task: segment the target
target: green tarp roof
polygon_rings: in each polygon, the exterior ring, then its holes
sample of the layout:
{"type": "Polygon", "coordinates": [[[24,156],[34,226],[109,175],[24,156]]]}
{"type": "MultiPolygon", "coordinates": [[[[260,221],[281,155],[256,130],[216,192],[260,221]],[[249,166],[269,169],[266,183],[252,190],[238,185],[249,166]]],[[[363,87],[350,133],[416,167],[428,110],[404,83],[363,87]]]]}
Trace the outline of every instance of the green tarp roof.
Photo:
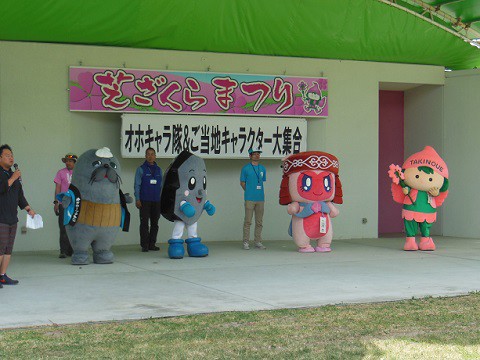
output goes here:
{"type": "MultiPolygon", "coordinates": [[[[5,0],[0,3],[0,40],[80,44],[142,48],[182,50],[331,59],[339,59],[441,65],[453,69],[468,69],[480,66],[480,50],[444,29],[430,23],[412,13],[422,13],[414,1],[396,1],[413,12],[409,13],[379,0],[140,0],[77,0],[5,0]]],[[[473,20],[469,26],[471,30],[480,30],[475,18],[480,11],[480,1],[432,1],[422,3],[446,3],[437,6],[454,16],[458,13],[473,20]]],[[[437,21],[443,26],[453,28],[447,21],[437,21]]]]}

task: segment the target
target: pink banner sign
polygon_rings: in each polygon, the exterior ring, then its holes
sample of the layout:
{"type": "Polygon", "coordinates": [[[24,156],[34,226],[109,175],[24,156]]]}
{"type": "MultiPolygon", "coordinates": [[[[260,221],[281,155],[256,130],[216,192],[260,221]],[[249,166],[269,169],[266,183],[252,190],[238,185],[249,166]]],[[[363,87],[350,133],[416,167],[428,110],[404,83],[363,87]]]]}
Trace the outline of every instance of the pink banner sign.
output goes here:
{"type": "Polygon", "coordinates": [[[138,113],[154,113],[253,116],[312,117],[328,117],[328,82],[326,78],[311,78],[267,75],[229,74],[202,72],[160,71],[107,68],[69,67],[70,111],[138,113]]]}

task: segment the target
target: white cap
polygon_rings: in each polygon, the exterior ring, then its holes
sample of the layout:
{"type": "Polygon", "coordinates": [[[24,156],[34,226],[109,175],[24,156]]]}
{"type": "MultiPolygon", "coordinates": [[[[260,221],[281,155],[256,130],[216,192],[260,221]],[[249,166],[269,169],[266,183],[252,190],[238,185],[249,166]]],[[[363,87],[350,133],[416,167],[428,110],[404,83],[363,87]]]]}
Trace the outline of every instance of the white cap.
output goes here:
{"type": "Polygon", "coordinates": [[[109,148],[105,147],[98,149],[95,153],[95,155],[101,158],[113,158],[113,154],[111,152],[109,148]]]}

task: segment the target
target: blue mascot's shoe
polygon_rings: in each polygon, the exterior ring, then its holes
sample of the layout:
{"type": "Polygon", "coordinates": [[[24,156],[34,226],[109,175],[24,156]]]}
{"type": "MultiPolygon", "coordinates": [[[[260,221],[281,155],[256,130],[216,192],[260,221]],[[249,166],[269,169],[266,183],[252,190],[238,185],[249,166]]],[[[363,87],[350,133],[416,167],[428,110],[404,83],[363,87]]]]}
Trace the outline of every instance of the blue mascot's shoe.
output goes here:
{"type": "Polygon", "coordinates": [[[187,250],[190,257],[204,257],[208,255],[208,247],[201,243],[201,238],[197,237],[198,238],[190,238],[185,241],[187,245],[187,250]]]}
{"type": "Polygon", "coordinates": [[[171,259],[182,259],[184,256],[185,251],[184,249],[183,242],[185,242],[181,239],[171,239],[167,242],[169,243],[168,254],[171,259]]]}

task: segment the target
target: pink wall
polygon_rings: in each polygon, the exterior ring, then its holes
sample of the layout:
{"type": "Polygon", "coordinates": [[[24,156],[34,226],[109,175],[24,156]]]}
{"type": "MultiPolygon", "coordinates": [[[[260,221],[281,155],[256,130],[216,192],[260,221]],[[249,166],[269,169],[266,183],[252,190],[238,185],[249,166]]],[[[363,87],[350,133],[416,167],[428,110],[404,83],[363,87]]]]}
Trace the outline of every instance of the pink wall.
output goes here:
{"type": "Polygon", "coordinates": [[[400,91],[379,91],[379,158],[378,187],[379,191],[378,218],[378,234],[398,233],[403,232],[403,221],[401,217],[401,213],[402,205],[394,202],[392,198],[390,188],[391,182],[387,174],[389,165],[393,163],[402,166],[404,159],[404,93],[400,91]]]}

